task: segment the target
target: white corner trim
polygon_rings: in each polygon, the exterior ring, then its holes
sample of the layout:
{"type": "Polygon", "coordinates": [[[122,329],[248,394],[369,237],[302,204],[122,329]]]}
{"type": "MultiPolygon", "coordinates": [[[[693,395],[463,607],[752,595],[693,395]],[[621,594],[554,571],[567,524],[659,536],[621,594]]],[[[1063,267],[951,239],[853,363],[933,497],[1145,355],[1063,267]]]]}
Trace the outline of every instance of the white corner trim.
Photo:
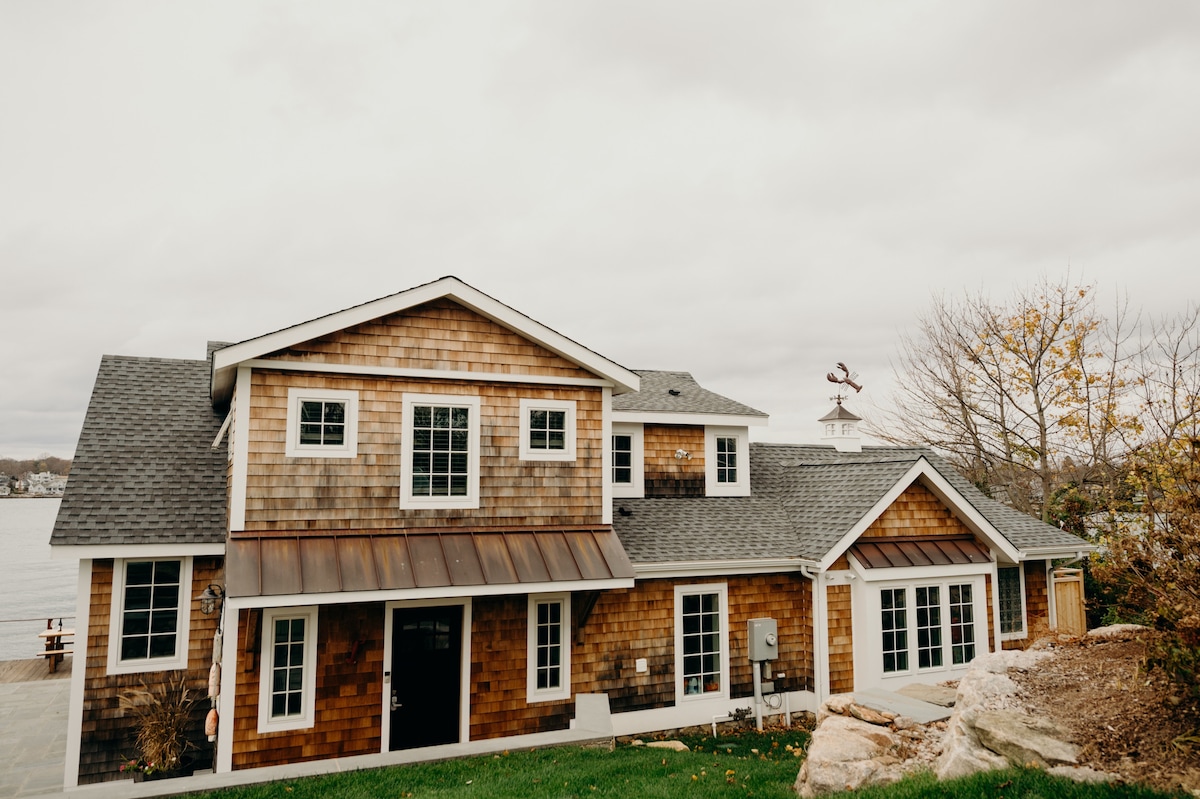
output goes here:
{"type": "Polygon", "coordinates": [[[89,632],[92,561],[86,558],[80,560],[78,569],[75,636],[70,692],[68,705],[67,734],[63,785],[68,789],[76,787],[78,783],[81,748],[82,724],[89,632]]]}
{"type": "Polygon", "coordinates": [[[232,771],[232,744],[234,737],[236,693],[238,675],[242,673],[238,659],[238,649],[241,638],[240,619],[241,613],[227,601],[223,606],[220,621],[222,634],[221,669],[221,682],[218,700],[218,733],[214,771],[219,773],[232,771]],[[232,631],[230,628],[232,618],[232,631]]]}
{"type": "Polygon", "coordinates": [[[602,482],[602,524],[611,525],[612,520],[614,489],[611,478],[612,472],[612,449],[611,444],[613,432],[612,413],[612,393],[610,388],[606,387],[602,389],[602,409],[601,432],[602,437],[601,456],[601,462],[602,472],[605,478],[602,482]]]}
{"type": "Polygon", "coordinates": [[[229,495],[229,531],[240,531],[245,529],[245,523],[248,475],[248,458],[251,404],[251,379],[252,373],[250,367],[239,367],[237,371],[236,386],[231,411],[234,415],[233,434],[229,453],[232,469],[232,477],[229,495]]]}

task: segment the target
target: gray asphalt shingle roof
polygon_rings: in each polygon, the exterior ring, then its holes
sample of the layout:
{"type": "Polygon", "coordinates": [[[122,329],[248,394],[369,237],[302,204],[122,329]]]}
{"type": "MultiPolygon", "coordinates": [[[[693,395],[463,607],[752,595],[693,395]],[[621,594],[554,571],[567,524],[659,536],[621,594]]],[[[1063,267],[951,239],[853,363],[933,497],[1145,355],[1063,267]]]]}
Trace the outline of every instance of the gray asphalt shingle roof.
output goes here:
{"type": "Polygon", "coordinates": [[[752,497],[722,498],[614,499],[613,525],[634,564],[784,557],[820,561],[922,457],[1019,550],[1046,547],[1075,548],[1086,545],[1078,538],[989,499],[934,452],[920,447],[866,447],[859,453],[844,453],[827,446],[751,444],[750,455],[752,497]]]}
{"type": "Polygon", "coordinates": [[[767,414],[701,387],[689,372],[643,370],[631,370],[640,377],[640,390],[613,396],[613,411],[713,414],[767,417],[767,414]]]}
{"type": "Polygon", "coordinates": [[[211,446],[225,418],[209,404],[209,365],[208,361],[104,356],[100,365],[51,541],[55,545],[95,545],[161,543],[224,543],[226,529],[225,444],[215,450],[211,446]]]}

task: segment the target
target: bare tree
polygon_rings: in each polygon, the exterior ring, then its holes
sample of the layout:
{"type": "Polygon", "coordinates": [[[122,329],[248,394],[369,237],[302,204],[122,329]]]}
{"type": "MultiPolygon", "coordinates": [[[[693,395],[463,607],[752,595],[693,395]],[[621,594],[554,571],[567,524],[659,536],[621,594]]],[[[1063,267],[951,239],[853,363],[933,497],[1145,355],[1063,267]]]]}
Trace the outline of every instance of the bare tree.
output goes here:
{"type": "Polygon", "coordinates": [[[1123,456],[1132,415],[1123,411],[1128,401],[1129,332],[1122,308],[1111,322],[1097,312],[1092,287],[1044,281],[999,304],[980,294],[956,300],[940,297],[919,321],[918,333],[903,340],[895,376],[899,389],[879,421],[872,420],[873,433],[891,441],[928,444],[942,452],[987,493],[1048,522],[1056,491],[1066,478],[1093,481],[1120,473],[1114,466],[1123,456]]]}

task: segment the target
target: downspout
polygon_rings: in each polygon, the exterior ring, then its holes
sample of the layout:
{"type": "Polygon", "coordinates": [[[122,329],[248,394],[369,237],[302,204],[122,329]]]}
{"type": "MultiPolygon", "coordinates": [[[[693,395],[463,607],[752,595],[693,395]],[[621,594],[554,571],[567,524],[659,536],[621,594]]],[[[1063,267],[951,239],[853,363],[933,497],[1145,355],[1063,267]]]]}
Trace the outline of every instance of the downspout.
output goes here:
{"type": "Polygon", "coordinates": [[[829,684],[827,655],[826,655],[828,631],[825,609],[825,592],[820,577],[823,573],[822,569],[806,566],[801,566],[800,572],[812,582],[813,645],[813,688],[818,709],[827,697],[829,684]]]}

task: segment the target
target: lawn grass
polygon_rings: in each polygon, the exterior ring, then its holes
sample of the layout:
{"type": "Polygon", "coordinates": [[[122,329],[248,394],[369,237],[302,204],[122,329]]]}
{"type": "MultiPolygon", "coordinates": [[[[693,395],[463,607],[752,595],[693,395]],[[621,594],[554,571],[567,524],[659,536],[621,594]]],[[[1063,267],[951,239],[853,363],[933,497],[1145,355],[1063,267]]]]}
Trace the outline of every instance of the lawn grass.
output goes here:
{"type": "MultiPolygon", "coordinates": [[[[797,799],[793,787],[802,759],[792,753],[807,744],[806,732],[781,729],[719,737],[689,736],[678,738],[693,749],[687,753],[655,748],[622,746],[613,751],[566,747],[403,766],[268,783],[191,795],[197,799],[373,799],[380,796],[390,799],[458,799],[567,799],[573,797],[630,797],[664,799],[754,796],[769,799],[797,799]]],[[[890,786],[874,788],[840,796],[869,799],[1162,799],[1169,795],[1138,786],[1082,785],[1032,769],[984,773],[942,784],[927,773],[890,786]]]]}

